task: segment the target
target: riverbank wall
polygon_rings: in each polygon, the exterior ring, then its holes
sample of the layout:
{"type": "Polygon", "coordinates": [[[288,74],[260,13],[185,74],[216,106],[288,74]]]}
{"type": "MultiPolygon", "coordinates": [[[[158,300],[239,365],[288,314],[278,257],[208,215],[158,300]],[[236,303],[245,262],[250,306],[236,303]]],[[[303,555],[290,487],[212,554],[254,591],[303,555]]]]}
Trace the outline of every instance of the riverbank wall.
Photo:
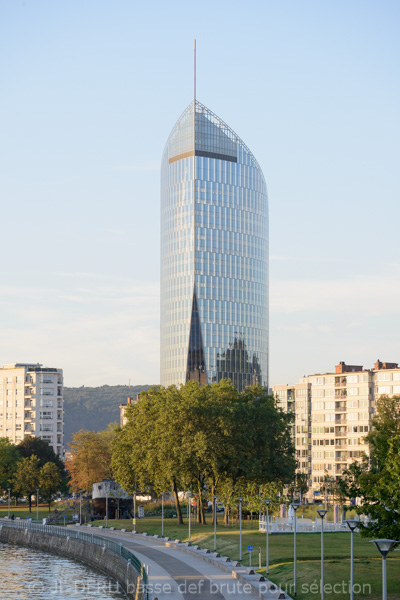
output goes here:
{"type": "Polygon", "coordinates": [[[140,574],[133,566],[131,561],[110,550],[104,545],[95,544],[77,538],[73,535],[59,535],[28,528],[14,528],[0,523],[0,542],[21,545],[64,556],[81,561],[98,569],[110,576],[118,582],[130,600],[147,600],[146,587],[140,574]]]}

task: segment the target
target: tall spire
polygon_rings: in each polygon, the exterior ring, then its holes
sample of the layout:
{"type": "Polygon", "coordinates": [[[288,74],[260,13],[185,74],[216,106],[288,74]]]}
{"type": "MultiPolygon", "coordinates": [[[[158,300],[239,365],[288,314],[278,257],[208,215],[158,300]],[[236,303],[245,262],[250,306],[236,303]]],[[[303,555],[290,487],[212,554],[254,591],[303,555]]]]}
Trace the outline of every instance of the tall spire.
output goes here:
{"type": "Polygon", "coordinates": [[[196,39],[194,39],[194,105],[196,101],[196,39]]]}

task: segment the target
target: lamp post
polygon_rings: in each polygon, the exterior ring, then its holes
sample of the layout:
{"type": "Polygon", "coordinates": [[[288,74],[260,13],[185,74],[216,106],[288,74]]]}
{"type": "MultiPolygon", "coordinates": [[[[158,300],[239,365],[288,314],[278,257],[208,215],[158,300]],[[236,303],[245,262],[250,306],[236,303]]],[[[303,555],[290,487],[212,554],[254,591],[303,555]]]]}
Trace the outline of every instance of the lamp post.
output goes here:
{"type": "Polygon", "coordinates": [[[135,482],[135,487],[133,495],[133,533],[136,534],[136,484],[135,482]]]}
{"type": "Polygon", "coordinates": [[[217,548],[216,528],[217,524],[216,510],[217,506],[217,496],[215,495],[213,495],[213,502],[214,522],[214,552],[216,552],[217,548]]]}
{"type": "Polygon", "coordinates": [[[108,526],[108,492],[106,489],[106,529],[108,526]]]}
{"type": "Polygon", "coordinates": [[[8,518],[10,518],[10,494],[11,490],[12,489],[8,488],[8,518]]]}
{"type": "Polygon", "coordinates": [[[39,513],[39,488],[36,490],[37,494],[37,522],[39,519],[38,515],[39,513]]]}
{"type": "Polygon", "coordinates": [[[386,559],[387,555],[394,546],[400,542],[388,539],[377,539],[375,540],[371,540],[371,543],[374,543],[376,547],[379,551],[382,557],[382,599],[387,600],[387,584],[386,563],[386,559]]]}
{"type": "Polygon", "coordinates": [[[324,551],[323,530],[323,520],[326,514],[327,514],[327,510],[325,509],[321,509],[316,511],[319,515],[321,519],[321,600],[324,600],[324,551]]]}
{"type": "Polygon", "coordinates": [[[239,525],[240,529],[239,556],[239,561],[243,560],[242,559],[242,505],[243,497],[239,497],[238,499],[239,503],[239,525]]]}
{"type": "Polygon", "coordinates": [[[271,501],[269,499],[265,500],[266,510],[266,573],[268,576],[269,572],[269,506],[271,501]]]}
{"type": "Polygon", "coordinates": [[[82,523],[82,492],[80,489],[80,505],[79,522],[81,526],[82,523]]]}
{"type": "Polygon", "coordinates": [[[359,525],[359,521],[355,520],[346,520],[346,523],[349,528],[351,532],[351,557],[350,580],[350,600],[354,600],[354,532],[359,525]]]}
{"type": "Polygon", "coordinates": [[[297,532],[297,509],[299,508],[299,504],[295,503],[292,503],[291,506],[294,512],[294,595],[296,598],[297,594],[297,538],[296,540],[297,532]]]}
{"type": "Polygon", "coordinates": [[[164,537],[164,491],[161,495],[162,505],[162,537],[164,537]]]}
{"type": "Polygon", "coordinates": [[[186,492],[187,498],[188,505],[187,503],[188,515],[188,537],[189,545],[191,542],[191,507],[190,505],[191,491],[186,492]]]}

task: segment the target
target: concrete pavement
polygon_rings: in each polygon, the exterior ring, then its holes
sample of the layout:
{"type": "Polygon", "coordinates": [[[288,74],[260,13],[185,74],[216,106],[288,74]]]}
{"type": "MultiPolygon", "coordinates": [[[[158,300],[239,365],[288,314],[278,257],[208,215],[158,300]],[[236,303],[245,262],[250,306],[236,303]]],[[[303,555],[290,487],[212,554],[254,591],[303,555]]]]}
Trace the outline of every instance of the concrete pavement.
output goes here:
{"type": "Polygon", "coordinates": [[[91,533],[107,537],[115,541],[122,542],[125,547],[133,551],[138,558],[148,568],[149,582],[149,600],[238,600],[259,598],[263,600],[276,600],[280,598],[290,600],[289,596],[285,594],[268,580],[260,581],[260,574],[252,574],[250,569],[239,566],[225,558],[206,553],[202,550],[182,544],[178,544],[163,538],[157,538],[140,534],[124,533],[91,527],[87,528],[91,533]]]}

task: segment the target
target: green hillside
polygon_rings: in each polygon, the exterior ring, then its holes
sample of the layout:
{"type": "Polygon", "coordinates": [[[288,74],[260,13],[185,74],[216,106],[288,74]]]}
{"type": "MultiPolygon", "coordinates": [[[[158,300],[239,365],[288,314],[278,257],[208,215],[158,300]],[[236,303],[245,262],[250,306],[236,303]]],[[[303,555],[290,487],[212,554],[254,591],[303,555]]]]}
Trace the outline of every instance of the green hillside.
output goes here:
{"type": "Polygon", "coordinates": [[[114,386],[105,385],[100,387],[87,387],[83,386],[78,388],[64,387],[64,443],[68,452],[68,443],[72,438],[72,434],[82,429],[98,431],[106,429],[109,423],[116,421],[120,422],[119,404],[126,403],[127,397],[130,396],[135,398],[138,393],[149,388],[149,385],[127,386],[122,385],[114,386]]]}

